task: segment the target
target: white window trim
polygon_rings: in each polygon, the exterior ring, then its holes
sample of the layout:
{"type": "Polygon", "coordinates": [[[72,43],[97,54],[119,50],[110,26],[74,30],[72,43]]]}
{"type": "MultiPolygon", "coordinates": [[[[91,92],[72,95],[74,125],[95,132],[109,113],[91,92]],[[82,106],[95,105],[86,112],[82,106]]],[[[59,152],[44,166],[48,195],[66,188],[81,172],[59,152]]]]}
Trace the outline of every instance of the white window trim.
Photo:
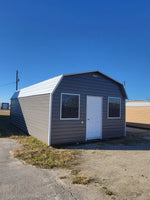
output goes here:
{"type": "Polygon", "coordinates": [[[125,101],[125,106],[124,111],[125,109],[125,127],[124,132],[124,136],[126,136],[126,103],[125,101]]]}
{"type": "Polygon", "coordinates": [[[60,116],[60,120],[79,120],[80,118],[80,94],[69,93],[61,93],[60,107],[60,116]],[[66,95],[70,95],[75,96],[73,95],[79,96],[79,101],[78,114],[78,118],[63,118],[61,117],[62,115],[62,96],[63,94],[66,95]]]}
{"type": "Polygon", "coordinates": [[[108,96],[108,100],[107,109],[107,119],[121,119],[121,99],[120,97],[112,97],[108,96]],[[118,117],[109,117],[109,98],[113,98],[118,99],[120,100],[120,116],[118,117]]]}

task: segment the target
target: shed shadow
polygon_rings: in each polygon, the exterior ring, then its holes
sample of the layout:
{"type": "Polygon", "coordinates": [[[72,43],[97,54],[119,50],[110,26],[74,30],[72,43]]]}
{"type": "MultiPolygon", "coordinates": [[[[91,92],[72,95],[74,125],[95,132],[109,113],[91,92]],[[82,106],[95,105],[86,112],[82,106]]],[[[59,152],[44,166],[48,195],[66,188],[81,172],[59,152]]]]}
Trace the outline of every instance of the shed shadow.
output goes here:
{"type": "Polygon", "coordinates": [[[14,99],[11,99],[11,105],[10,116],[8,115],[9,116],[0,115],[0,137],[8,137],[14,135],[28,135],[28,131],[24,116],[22,110],[21,105],[18,99],[17,98],[19,94],[20,90],[13,95],[14,97],[14,99]]]}
{"type": "Polygon", "coordinates": [[[20,129],[11,123],[10,122],[10,116],[5,116],[1,115],[0,118],[0,138],[14,136],[14,135],[18,136],[21,135],[25,135],[27,134],[20,129]]]}
{"type": "Polygon", "coordinates": [[[134,150],[138,151],[145,150],[145,151],[150,150],[150,130],[139,129],[131,128],[127,128],[126,135],[126,137],[110,139],[98,141],[85,143],[83,144],[69,145],[62,148],[66,149],[70,149],[87,150],[134,150]]]}
{"type": "MultiPolygon", "coordinates": [[[[10,123],[14,125],[16,127],[23,131],[24,133],[28,134],[28,130],[25,119],[24,114],[22,110],[22,108],[20,102],[18,98],[14,99],[11,100],[11,104],[10,119],[10,123]],[[17,113],[16,111],[17,108],[17,113]]],[[[19,92],[18,90],[18,94],[19,96],[19,92]]]]}

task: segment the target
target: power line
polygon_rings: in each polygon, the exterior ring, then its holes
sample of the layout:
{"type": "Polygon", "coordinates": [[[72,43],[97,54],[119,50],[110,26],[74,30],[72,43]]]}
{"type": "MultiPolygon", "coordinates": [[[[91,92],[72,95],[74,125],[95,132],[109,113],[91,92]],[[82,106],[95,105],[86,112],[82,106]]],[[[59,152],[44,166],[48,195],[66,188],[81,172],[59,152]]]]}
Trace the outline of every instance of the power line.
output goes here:
{"type": "Polygon", "coordinates": [[[4,87],[10,85],[17,83],[15,82],[11,82],[9,83],[0,85],[0,87],[4,87]]]}

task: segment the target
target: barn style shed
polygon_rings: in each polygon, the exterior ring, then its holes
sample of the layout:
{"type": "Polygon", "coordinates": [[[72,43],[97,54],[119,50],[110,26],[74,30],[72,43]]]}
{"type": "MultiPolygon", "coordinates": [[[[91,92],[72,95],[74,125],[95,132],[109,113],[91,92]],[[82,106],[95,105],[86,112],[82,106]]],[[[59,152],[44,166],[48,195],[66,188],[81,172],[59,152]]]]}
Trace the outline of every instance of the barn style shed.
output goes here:
{"type": "Polygon", "coordinates": [[[53,145],[67,143],[83,142],[89,140],[111,138],[125,136],[125,130],[126,126],[125,119],[125,99],[127,99],[127,95],[123,85],[115,80],[98,71],[93,71],[89,72],[85,72],[63,75],[58,76],[31,86],[25,88],[15,92],[11,99],[11,115],[10,119],[12,123],[21,129],[49,145],[53,145]]]}

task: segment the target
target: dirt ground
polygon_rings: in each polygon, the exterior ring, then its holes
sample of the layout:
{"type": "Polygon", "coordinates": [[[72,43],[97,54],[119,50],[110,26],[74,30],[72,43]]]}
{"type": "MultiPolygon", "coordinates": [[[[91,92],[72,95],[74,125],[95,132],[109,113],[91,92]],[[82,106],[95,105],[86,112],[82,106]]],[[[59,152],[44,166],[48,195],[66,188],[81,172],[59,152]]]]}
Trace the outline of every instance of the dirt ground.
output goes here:
{"type": "MultiPolygon", "coordinates": [[[[93,143],[81,145],[71,146],[67,148],[80,149],[81,153],[79,157],[79,161],[77,166],[74,166],[74,170],[75,169],[81,170],[81,174],[87,175],[93,178],[93,183],[89,184],[88,189],[92,194],[94,190],[92,188],[99,190],[99,192],[106,194],[106,199],[119,200],[130,200],[134,199],[139,200],[150,200],[150,131],[138,129],[131,128],[127,128],[127,135],[126,139],[116,139],[93,143]]],[[[94,196],[91,198],[94,199],[94,196]]]]}
{"type": "Polygon", "coordinates": [[[10,110],[1,110],[0,108],[0,115],[4,115],[9,116],[10,114],[10,110]]]}
{"type": "Polygon", "coordinates": [[[150,124],[150,107],[135,107],[137,106],[129,107],[127,105],[126,110],[126,122],[135,123],[146,124],[150,124]]]}

